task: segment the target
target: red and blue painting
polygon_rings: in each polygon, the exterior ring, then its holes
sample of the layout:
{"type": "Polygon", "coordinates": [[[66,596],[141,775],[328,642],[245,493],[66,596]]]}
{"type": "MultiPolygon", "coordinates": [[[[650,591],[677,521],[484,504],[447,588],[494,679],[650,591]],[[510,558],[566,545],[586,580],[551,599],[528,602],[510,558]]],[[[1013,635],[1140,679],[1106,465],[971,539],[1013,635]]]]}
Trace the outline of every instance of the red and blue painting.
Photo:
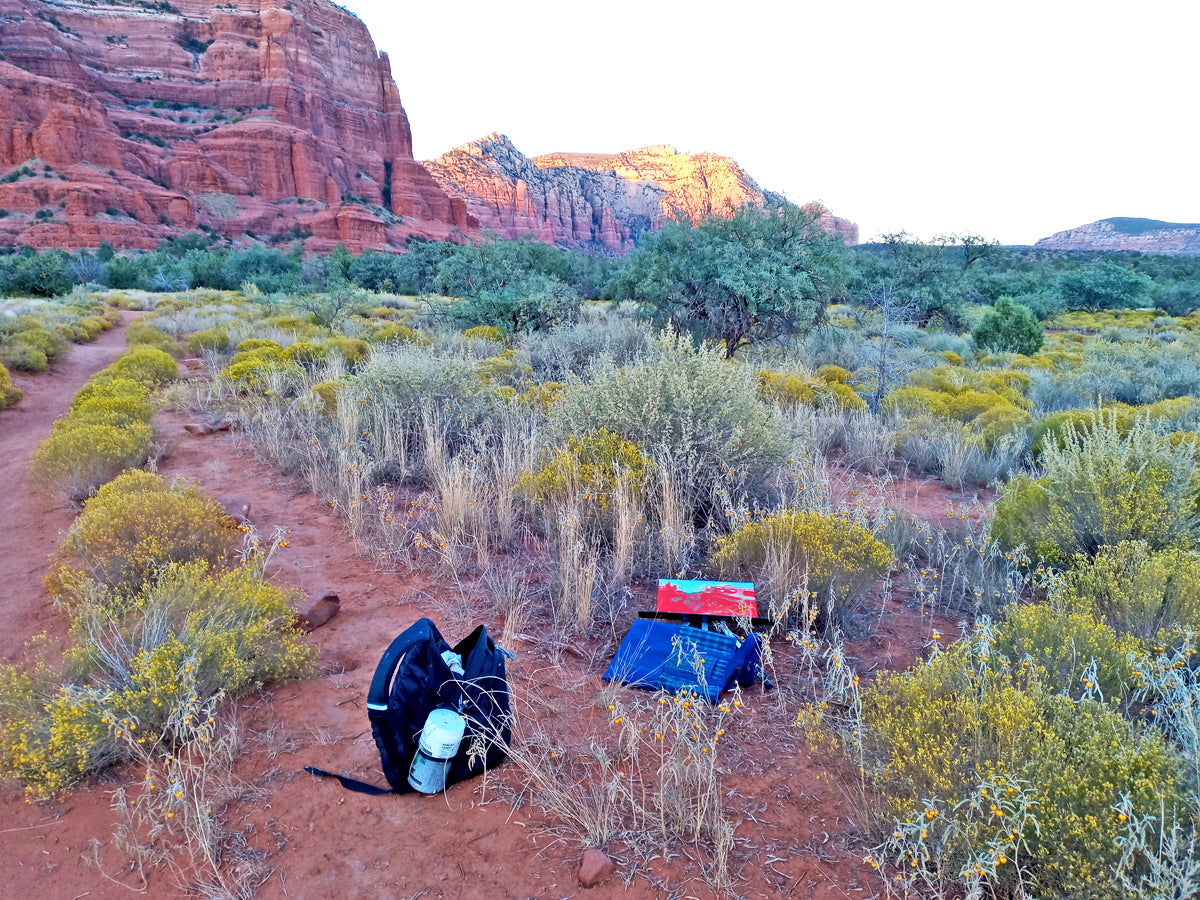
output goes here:
{"type": "Polygon", "coordinates": [[[758,615],[756,596],[753,583],[678,579],[659,579],[656,611],[677,613],[687,615],[704,615],[742,617],[754,617],[758,615]]]}

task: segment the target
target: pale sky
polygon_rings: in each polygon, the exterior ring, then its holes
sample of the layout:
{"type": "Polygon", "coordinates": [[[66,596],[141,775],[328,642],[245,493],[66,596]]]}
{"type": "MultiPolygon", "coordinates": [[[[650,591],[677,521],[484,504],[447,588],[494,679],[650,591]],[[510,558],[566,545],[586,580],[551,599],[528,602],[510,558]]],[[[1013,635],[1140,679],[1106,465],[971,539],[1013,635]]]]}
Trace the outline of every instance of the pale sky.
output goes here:
{"type": "Polygon", "coordinates": [[[671,144],[685,152],[711,151],[732,156],[759,184],[799,202],[816,199],[860,225],[863,241],[900,228],[923,238],[966,230],[1015,245],[1112,215],[1200,223],[1199,140],[1200,0],[1076,0],[793,2],[577,2],[536,0],[399,3],[394,0],[350,0],[345,4],[367,24],[379,50],[386,51],[413,130],[415,156],[424,160],[492,131],[504,132],[529,157],[553,151],[611,152],[654,144],[671,144]]]}

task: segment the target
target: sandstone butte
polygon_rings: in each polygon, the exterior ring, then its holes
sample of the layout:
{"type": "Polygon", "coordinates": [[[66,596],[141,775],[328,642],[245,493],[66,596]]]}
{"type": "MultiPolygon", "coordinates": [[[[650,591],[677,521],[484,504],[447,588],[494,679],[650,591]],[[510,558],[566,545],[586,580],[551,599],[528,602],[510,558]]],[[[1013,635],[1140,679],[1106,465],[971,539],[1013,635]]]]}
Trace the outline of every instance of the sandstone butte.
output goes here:
{"type": "MultiPolygon", "coordinates": [[[[413,159],[410,126],[385,54],[378,53],[363,22],[327,0],[227,0],[220,5],[193,0],[0,0],[0,241],[42,247],[93,247],[105,239],[118,248],[150,249],[163,239],[203,229],[236,241],[304,239],[307,251],[329,250],[341,241],[354,250],[400,248],[411,234],[437,239],[466,239],[483,229],[570,246],[624,252],[639,235],[673,217],[697,218],[748,202],[775,202],[732,159],[712,154],[683,155],[664,145],[612,155],[562,153],[529,159],[498,134],[458,148],[423,166],[413,159]]],[[[849,243],[857,242],[857,226],[822,209],[822,224],[849,243]]]]}
{"type": "Polygon", "coordinates": [[[1098,221],[1054,234],[1036,241],[1035,247],[1041,249],[1109,251],[1138,251],[1157,254],[1175,254],[1200,256],[1200,224],[1173,223],[1141,218],[1115,217],[1098,221]]]}
{"type": "Polygon", "coordinates": [[[377,53],[367,29],[355,16],[325,0],[235,0],[228,2],[125,0],[0,0],[0,164],[6,183],[0,184],[0,242],[63,247],[93,246],[106,239],[119,248],[153,248],[160,239],[203,228],[231,238],[310,235],[309,249],[329,249],[341,240],[356,248],[401,244],[410,233],[436,238],[478,230],[461,201],[451,201],[412,155],[410,127],[385,55],[377,53]]]}
{"type": "MultiPolygon", "coordinates": [[[[669,219],[692,220],[749,204],[780,203],[782,196],[761,189],[733,159],[712,153],[684,154],[664,144],[614,154],[556,153],[530,158],[521,153],[504,134],[493,133],[423,163],[450,198],[463,201],[470,215],[484,228],[515,238],[530,235],[558,245],[586,247],[599,244],[619,253],[631,248],[640,233],[656,229],[669,219]]],[[[858,242],[858,227],[853,222],[833,216],[823,207],[819,207],[821,225],[851,245],[858,242]]]]}

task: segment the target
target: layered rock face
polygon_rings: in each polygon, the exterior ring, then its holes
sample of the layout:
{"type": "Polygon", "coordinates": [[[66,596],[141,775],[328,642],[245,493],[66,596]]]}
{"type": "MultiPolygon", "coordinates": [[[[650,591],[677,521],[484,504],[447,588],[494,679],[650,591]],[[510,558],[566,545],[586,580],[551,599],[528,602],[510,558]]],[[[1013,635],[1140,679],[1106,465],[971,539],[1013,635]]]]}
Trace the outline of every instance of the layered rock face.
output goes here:
{"type": "Polygon", "coordinates": [[[36,246],[91,247],[104,238],[119,247],[151,248],[162,238],[203,228],[231,237],[306,237],[309,249],[328,249],[343,240],[354,249],[395,245],[412,233],[436,239],[478,230],[463,201],[452,201],[412,156],[411,131],[385,54],[378,54],[364,24],[327,0],[235,0],[218,5],[200,0],[57,0],[0,0],[0,173],[0,244],[16,241],[36,246]]]}
{"type": "Polygon", "coordinates": [[[1102,220],[1051,235],[1036,242],[1035,247],[1040,249],[1113,251],[1118,250],[1129,250],[1160,254],[1200,255],[1200,224],[1169,223],[1156,220],[1118,217],[1102,220]]]}
{"type": "MultiPolygon", "coordinates": [[[[495,133],[460,147],[424,164],[449,197],[462,201],[481,227],[515,238],[532,235],[541,240],[565,246],[586,247],[602,246],[614,252],[629,250],[641,233],[658,229],[669,219],[698,221],[701,217],[735,209],[748,202],[760,205],[783,199],[761,189],[733,159],[710,153],[682,155],[669,146],[653,146],[613,155],[560,153],[531,158],[521,153],[506,136],[495,133]]],[[[833,216],[822,208],[821,225],[850,244],[858,243],[858,228],[854,223],[833,216]]]]}

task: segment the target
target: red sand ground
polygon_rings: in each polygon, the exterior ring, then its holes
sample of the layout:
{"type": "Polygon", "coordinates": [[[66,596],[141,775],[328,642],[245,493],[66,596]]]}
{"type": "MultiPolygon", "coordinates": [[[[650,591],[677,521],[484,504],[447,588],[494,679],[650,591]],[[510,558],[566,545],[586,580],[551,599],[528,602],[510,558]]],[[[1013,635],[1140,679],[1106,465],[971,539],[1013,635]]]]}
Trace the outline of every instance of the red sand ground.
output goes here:
{"type": "MultiPolygon", "coordinates": [[[[421,615],[431,615],[452,642],[464,635],[471,602],[437,603],[453,592],[432,573],[397,575],[359,557],[334,510],[294,482],[238,450],[234,435],[186,436],[179,416],[163,412],[157,423],[173,449],[158,471],[193,478],[219,499],[242,498],[252,502],[250,519],[265,536],[277,525],[291,529],[290,546],[279,551],[269,572],[274,579],[308,593],[332,586],[342,596],[341,614],[311,636],[320,651],[320,675],[240,700],[236,711],[246,742],[236,774],[258,787],[259,799],[232,807],[228,821],[267,855],[274,872],[257,894],[262,898],[410,898],[707,897],[701,849],[642,865],[628,848],[608,847],[618,864],[617,876],[587,892],[575,880],[582,847],[538,810],[536,798],[525,794],[515,809],[506,799],[517,795],[511,766],[433,797],[359,795],[301,772],[307,763],[384,784],[363,704],[375,664],[389,640],[421,615]]],[[[752,693],[723,753],[728,812],[737,825],[730,863],[734,896],[855,899],[880,893],[881,883],[867,866],[845,776],[835,760],[813,758],[792,722],[796,711],[776,694],[752,693]]],[[[69,360],[47,375],[13,378],[26,393],[20,406],[0,414],[1,558],[5,564],[4,623],[0,636],[0,662],[17,661],[28,638],[43,632],[62,640],[66,620],[49,603],[42,582],[49,555],[74,516],[69,509],[33,493],[23,478],[28,459],[88,375],[114,359],[124,348],[122,327],[73,350],[69,360]]],[[[0,785],[0,859],[4,872],[3,897],[122,898],[143,886],[110,843],[116,813],[108,807],[116,779],[141,777],[133,771],[113,774],[56,802],[30,805],[14,782],[0,785]],[[93,839],[100,841],[104,872],[85,861],[93,839]]],[[[515,704],[523,709],[536,694],[539,707],[569,718],[558,729],[581,737],[603,733],[608,723],[599,679],[613,646],[576,641],[553,663],[543,646],[528,640],[509,667],[515,704]]],[[[847,648],[863,668],[907,666],[915,659],[935,628],[953,635],[951,623],[923,616],[899,595],[871,615],[875,634],[847,648]]],[[[913,511],[943,518],[949,494],[932,482],[892,487],[916,500],[913,511]]],[[[142,894],[154,897],[188,896],[164,870],[155,870],[142,894]]],[[[639,589],[634,605],[653,606],[652,588],[639,589]]]]}

